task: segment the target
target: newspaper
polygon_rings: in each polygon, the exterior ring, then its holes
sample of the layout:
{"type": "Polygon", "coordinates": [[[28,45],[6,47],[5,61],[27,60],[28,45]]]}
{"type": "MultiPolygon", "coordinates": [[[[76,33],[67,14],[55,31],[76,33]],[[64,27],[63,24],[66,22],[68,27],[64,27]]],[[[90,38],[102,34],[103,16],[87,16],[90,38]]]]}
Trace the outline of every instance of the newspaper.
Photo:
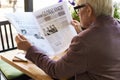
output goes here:
{"type": "Polygon", "coordinates": [[[55,4],[39,10],[34,12],[19,12],[6,14],[6,16],[8,19],[15,27],[18,32],[19,33],[23,34],[32,44],[41,49],[45,51],[47,55],[52,56],[56,55],[66,50],[69,46],[71,42],[71,39],[77,34],[74,28],[71,24],[71,22],[72,18],[70,13],[66,2],[61,2],[56,4],[55,4]]]}

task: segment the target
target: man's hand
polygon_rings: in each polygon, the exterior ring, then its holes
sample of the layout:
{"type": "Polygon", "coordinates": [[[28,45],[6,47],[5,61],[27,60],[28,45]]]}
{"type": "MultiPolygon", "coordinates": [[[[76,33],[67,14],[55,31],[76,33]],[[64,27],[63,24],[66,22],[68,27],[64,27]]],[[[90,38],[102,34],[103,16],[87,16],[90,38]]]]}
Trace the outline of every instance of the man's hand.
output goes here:
{"type": "Polygon", "coordinates": [[[76,20],[72,20],[71,24],[73,25],[77,33],[81,32],[82,30],[80,26],[80,22],[76,20]]]}
{"type": "Polygon", "coordinates": [[[26,51],[33,45],[22,35],[18,34],[15,39],[17,44],[18,49],[26,51]]]}

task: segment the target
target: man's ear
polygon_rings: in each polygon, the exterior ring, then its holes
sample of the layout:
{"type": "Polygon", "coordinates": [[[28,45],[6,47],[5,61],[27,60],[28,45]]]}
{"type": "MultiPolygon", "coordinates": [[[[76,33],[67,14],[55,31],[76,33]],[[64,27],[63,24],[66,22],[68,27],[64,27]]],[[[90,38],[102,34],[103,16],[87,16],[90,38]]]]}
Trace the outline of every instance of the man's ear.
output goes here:
{"type": "Polygon", "coordinates": [[[89,16],[93,15],[93,8],[88,4],[86,4],[87,8],[88,17],[91,17],[89,16]]]}

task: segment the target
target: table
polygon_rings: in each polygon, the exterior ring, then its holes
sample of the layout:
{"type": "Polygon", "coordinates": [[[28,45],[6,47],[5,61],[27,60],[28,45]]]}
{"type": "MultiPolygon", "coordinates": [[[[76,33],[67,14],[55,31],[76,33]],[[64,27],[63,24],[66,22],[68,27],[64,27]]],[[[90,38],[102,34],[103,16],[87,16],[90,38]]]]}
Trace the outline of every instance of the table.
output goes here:
{"type": "Polygon", "coordinates": [[[14,55],[16,55],[19,50],[10,50],[12,51],[7,51],[7,52],[1,55],[1,59],[13,66],[18,69],[32,78],[36,80],[54,80],[52,79],[42,70],[36,66],[36,65],[29,61],[27,62],[15,62],[13,61],[14,55]]]}

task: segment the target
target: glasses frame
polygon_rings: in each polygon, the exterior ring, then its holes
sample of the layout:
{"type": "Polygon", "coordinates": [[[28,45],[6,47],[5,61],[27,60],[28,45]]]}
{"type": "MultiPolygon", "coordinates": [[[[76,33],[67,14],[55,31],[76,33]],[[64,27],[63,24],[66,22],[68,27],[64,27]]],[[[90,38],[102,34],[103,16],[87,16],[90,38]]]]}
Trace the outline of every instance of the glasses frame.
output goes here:
{"type": "Polygon", "coordinates": [[[78,14],[79,9],[85,7],[87,5],[83,4],[81,5],[75,6],[74,9],[75,13],[78,14]],[[78,11],[77,12],[77,10],[78,10],[78,11]]]}

